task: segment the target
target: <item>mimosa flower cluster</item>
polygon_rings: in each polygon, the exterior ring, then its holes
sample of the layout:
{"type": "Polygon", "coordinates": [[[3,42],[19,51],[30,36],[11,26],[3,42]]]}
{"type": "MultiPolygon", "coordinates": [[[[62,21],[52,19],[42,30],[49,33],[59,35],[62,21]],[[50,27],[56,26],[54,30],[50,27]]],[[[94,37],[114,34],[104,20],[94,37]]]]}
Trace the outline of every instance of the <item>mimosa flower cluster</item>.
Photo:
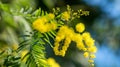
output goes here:
{"type": "Polygon", "coordinates": [[[57,24],[55,20],[54,19],[55,15],[51,13],[45,16],[43,16],[33,22],[33,28],[37,30],[42,33],[43,33],[53,30],[57,29],[57,24]]]}
{"type": "Polygon", "coordinates": [[[74,29],[69,27],[65,25],[61,27],[60,28],[58,32],[57,33],[54,45],[55,45],[53,49],[54,49],[55,54],[58,55],[65,56],[67,49],[69,46],[71,42],[75,42],[76,43],[76,47],[80,50],[81,50],[85,53],[83,54],[85,58],[89,58],[88,62],[93,66],[94,64],[93,65],[94,60],[93,59],[97,56],[93,55],[96,53],[97,49],[95,45],[94,44],[95,40],[89,35],[91,34],[87,32],[83,32],[85,28],[83,23],[78,23],[76,26],[76,30],[78,33],[75,32],[74,29]]]}
{"type": "Polygon", "coordinates": [[[42,33],[46,33],[53,30],[57,32],[54,40],[54,45],[53,50],[55,54],[55,55],[59,55],[64,57],[69,46],[72,45],[71,42],[75,42],[76,43],[76,47],[80,50],[83,51],[83,55],[85,58],[89,58],[88,62],[93,66],[94,66],[94,60],[92,60],[96,57],[95,54],[97,50],[96,46],[94,44],[95,40],[91,37],[90,33],[85,31],[85,25],[82,23],[81,22],[76,24],[74,29],[73,27],[72,27],[68,25],[69,20],[72,20],[77,17],[80,17],[76,15],[80,15],[80,16],[85,14],[86,15],[84,12],[78,11],[78,13],[76,12],[75,11],[72,15],[72,10],[69,8],[67,8],[68,10],[62,13],[57,16],[57,11],[56,13],[54,12],[55,13],[50,13],[44,16],[42,16],[36,20],[34,21],[32,25],[34,29],[42,33]],[[63,22],[63,24],[60,24],[60,22],[63,22]]]}

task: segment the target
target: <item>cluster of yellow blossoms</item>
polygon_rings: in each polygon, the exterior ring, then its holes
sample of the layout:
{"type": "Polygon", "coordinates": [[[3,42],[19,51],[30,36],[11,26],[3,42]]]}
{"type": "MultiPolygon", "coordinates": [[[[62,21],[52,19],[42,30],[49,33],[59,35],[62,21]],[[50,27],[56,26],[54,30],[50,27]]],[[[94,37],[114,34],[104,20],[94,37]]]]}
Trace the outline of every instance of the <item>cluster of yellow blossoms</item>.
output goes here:
{"type": "MultiPolygon", "coordinates": [[[[35,20],[32,25],[34,29],[42,33],[48,32],[52,30],[57,30],[55,29],[59,28],[58,32],[57,32],[55,40],[53,49],[56,55],[66,56],[65,55],[67,50],[71,42],[75,42],[76,43],[76,47],[80,50],[84,51],[83,57],[84,56],[85,58],[89,58],[88,62],[93,66],[95,65],[93,64],[94,62],[93,58],[97,57],[95,55],[95,54],[97,50],[96,46],[94,44],[95,41],[94,40],[91,36],[89,32],[84,32],[85,28],[84,24],[82,23],[78,23],[75,27],[75,32],[74,29],[66,25],[63,25],[59,27],[57,27],[57,23],[58,24],[55,19],[55,15],[51,13],[49,14],[48,14],[39,18],[40,19],[35,20]]],[[[61,18],[59,19],[62,19],[64,21],[69,21],[70,17],[71,18],[70,14],[72,14],[68,11],[66,11],[61,14],[61,18]]]]}
{"type": "Polygon", "coordinates": [[[65,56],[65,52],[66,54],[67,49],[72,41],[76,43],[76,46],[79,50],[83,50],[84,52],[84,57],[89,58],[88,62],[89,62],[93,65],[91,66],[95,65],[93,63],[93,61],[94,63],[93,58],[95,58],[94,52],[95,54],[97,50],[97,49],[95,45],[94,46],[94,42],[93,38],[91,38],[90,34],[87,32],[83,32],[85,29],[85,27],[83,23],[79,23],[75,26],[77,27],[75,28],[77,32],[80,32],[78,33],[74,32],[74,29],[71,28],[65,25],[60,27],[59,31],[57,33],[54,45],[55,45],[53,49],[54,49],[55,54],[58,55],[65,56]]]}
{"type": "Polygon", "coordinates": [[[32,25],[34,29],[38,30],[39,32],[44,33],[49,31],[54,30],[57,28],[57,24],[55,20],[54,19],[55,15],[54,17],[54,14],[51,13],[45,16],[43,16],[33,22],[33,25],[32,25]]]}

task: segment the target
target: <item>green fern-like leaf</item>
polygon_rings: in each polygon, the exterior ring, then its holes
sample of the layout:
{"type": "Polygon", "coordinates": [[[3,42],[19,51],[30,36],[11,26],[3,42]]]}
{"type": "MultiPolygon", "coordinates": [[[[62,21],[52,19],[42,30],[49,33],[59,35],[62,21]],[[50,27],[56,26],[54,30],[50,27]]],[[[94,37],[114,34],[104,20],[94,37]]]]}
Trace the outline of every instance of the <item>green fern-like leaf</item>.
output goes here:
{"type": "Polygon", "coordinates": [[[27,53],[25,57],[28,57],[26,61],[26,63],[27,67],[49,67],[49,65],[48,65],[46,60],[44,51],[45,49],[43,45],[41,44],[37,44],[33,45],[28,55],[27,53]]]}
{"type": "Polygon", "coordinates": [[[31,38],[32,39],[26,40],[20,43],[20,47],[18,48],[18,52],[19,52],[26,48],[26,46],[28,46],[27,49],[29,49],[29,52],[25,55],[24,56],[22,59],[22,60],[26,59],[26,62],[25,60],[27,67],[49,67],[49,65],[47,63],[45,56],[45,46],[44,45],[48,42],[46,42],[42,39],[46,38],[49,39],[49,38],[46,34],[46,37],[44,37],[44,34],[42,34],[39,32],[34,31],[34,33],[31,38]]]}
{"type": "Polygon", "coordinates": [[[44,51],[45,49],[43,45],[34,45],[33,47],[32,54],[38,67],[48,67],[47,62],[45,58],[45,52],[44,51]]]}
{"type": "MultiPolygon", "coordinates": [[[[55,31],[52,31],[45,33],[44,34],[34,30],[31,36],[31,33],[30,35],[26,34],[28,35],[23,35],[22,37],[26,38],[30,37],[28,41],[28,38],[27,40],[25,39],[22,43],[21,41],[20,46],[17,51],[20,52],[25,49],[29,50],[29,52],[25,55],[24,56],[22,59],[23,60],[25,60],[27,67],[49,67],[49,65],[47,63],[45,55],[45,45],[48,44],[52,47],[53,47],[52,43],[51,42],[51,38],[54,39],[56,34],[55,31]]],[[[21,9],[21,10],[20,14],[24,16],[26,19],[32,23],[35,19],[41,17],[39,16],[43,16],[47,14],[48,13],[42,10],[40,9],[42,8],[38,9],[35,11],[33,13],[31,9],[25,10],[27,9],[21,9]]]]}

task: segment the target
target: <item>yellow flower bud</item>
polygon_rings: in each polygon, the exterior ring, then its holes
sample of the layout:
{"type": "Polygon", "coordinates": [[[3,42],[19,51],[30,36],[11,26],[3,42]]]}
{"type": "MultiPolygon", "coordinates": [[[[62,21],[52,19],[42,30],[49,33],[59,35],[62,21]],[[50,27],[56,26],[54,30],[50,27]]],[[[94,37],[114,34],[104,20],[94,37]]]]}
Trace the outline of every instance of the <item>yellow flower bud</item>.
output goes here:
{"type": "Polygon", "coordinates": [[[86,32],[85,31],[82,35],[83,40],[86,40],[91,37],[90,34],[91,33],[86,32]]]}
{"type": "Polygon", "coordinates": [[[88,52],[89,51],[93,53],[96,53],[97,49],[96,46],[91,46],[93,47],[88,48],[88,52]]]}
{"type": "Polygon", "coordinates": [[[85,58],[88,58],[89,57],[89,53],[87,52],[86,52],[83,54],[85,58]]]}
{"type": "Polygon", "coordinates": [[[86,51],[87,51],[87,48],[84,48],[81,50],[86,51]]]}
{"type": "Polygon", "coordinates": [[[78,23],[76,26],[76,31],[80,32],[81,34],[85,29],[85,27],[83,23],[78,23]]]}
{"type": "Polygon", "coordinates": [[[92,38],[88,38],[85,40],[85,44],[89,47],[93,46],[95,41],[95,40],[92,39],[92,38]]]}
{"type": "Polygon", "coordinates": [[[91,57],[89,58],[95,58],[97,57],[93,54],[89,56],[91,57]]]}
{"type": "Polygon", "coordinates": [[[62,13],[62,17],[61,18],[67,21],[70,19],[70,15],[69,12],[66,11],[62,13]]]}

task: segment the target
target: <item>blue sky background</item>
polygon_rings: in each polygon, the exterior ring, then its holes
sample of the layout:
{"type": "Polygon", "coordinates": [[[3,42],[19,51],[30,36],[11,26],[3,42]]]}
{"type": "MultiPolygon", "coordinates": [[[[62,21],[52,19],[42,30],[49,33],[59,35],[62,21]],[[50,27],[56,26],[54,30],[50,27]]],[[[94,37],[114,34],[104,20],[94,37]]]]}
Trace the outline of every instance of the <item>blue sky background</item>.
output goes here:
{"type": "Polygon", "coordinates": [[[98,29],[104,30],[103,33],[105,33],[100,35],[105,36],[107,37],[104,37],[102,42],[98,44],[102,45],[103,46],[98,46],[98,52],[96,54],[97,58],[95,59],[96,65],[96,67],[120,67],[120,48],[118,47],[117,49],[113,49],[114,46],[119,46],[120,44],[119,40],[117,39],[120,39],[120,36],[118,36],[116,35],[120,35],[119,28],[120,30],[120,0],[83,0],[85,3],[91,6],[99,8],[103,13],[94,21],[96,23],[93,25],[98,27],[94,27],[98,29]],[[110,26],[108,26],[108,24],[113,24],[110,26]],[[106,34],[105,31],[109,31],[106,34]],[[118,43],[116,43],[116,40],[118,40],[118,43]],[[111,45],[111,42],[113,46],[109,46],[111,45]],[[109,30],[105,30],[107,29],[109,28],[109,30]]]}

